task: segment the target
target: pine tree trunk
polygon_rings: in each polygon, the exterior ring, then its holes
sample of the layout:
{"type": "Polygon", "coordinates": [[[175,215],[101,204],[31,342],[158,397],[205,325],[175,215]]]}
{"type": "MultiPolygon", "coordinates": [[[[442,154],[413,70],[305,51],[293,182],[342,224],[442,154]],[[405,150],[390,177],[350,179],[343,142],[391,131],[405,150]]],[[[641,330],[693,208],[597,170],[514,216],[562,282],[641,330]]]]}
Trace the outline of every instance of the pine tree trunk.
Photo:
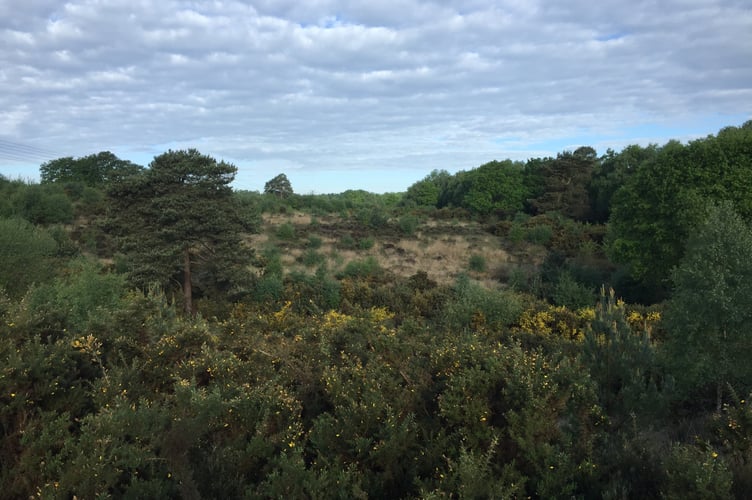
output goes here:
{"type": "Polygon", "coordinates": [[[191,269],[191,261],[189,248],[185,248],[184,253],[183,289],[184,299],[184,310],[186,314],[191,315],[193,314],[192,294],[191,269]]]}

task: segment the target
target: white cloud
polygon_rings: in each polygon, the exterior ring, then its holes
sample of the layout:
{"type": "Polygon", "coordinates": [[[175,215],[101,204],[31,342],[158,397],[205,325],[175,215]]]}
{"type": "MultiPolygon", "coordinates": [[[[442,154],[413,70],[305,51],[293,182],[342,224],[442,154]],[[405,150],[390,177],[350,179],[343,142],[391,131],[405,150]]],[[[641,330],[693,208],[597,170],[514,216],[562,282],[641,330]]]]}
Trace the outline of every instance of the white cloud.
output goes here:
{"type": "Polygon", "coordinates": [[[308,180],[320,169],[393,169],[395,189],[406,189],[401,172],[420,170],[470,168],[491,159],[539,154],[538,145],[552,141],[575,143],[582,137],[596,137],[597,144],[623,144],[632,128],[644,123],[703,122],[702,117],[749,116],[752,109],[752,9],[738,0],[560,2],[521,0],[424,1],[414,0],[354,1],[325,0],[205,1],[90,0],[13,2],[1,0],[0,29],[0,108],[7,138],[67,154],[86,155],[106,147],[116,152],[147,151],[157,154],[164,145],[200,146],[204,152],[233,160],[246,171],[259,167],[258,189],[275,163],[304,171],[308,180]]]}

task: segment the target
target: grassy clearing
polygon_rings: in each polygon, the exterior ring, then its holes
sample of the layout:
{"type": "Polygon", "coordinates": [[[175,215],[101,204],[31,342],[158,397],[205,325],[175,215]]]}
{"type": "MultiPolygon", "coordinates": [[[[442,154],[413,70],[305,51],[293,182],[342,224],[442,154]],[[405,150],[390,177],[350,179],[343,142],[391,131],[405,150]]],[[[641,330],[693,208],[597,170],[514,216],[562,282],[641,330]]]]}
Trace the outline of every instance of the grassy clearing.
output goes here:
{"type": "Polygon", "coordinates": [[[342,273],[350,262],[372,258],[385,272],[399,276],[408,277],[425,270],[430,279],[442,284],[453,283],[459,275],[468,273],[476,280],[489,286],[498,285],[498,276],[516,260],[504,247],[503,239],[485,232],[480,224],[466,221],[442,220],[428,220],[420,222],[411,234],[407,234],[395,223],[395,230],[369,231],[360,224],[351,220],[335,216],[312,217],[304,213],[289,213],[285,214],[265,214],[260,233],[249,237],[250,246],[258,249],[274,246],[279,250],[283,266],[289,272],[310,270],[312,260],[311,243],[315,241],[316,265],[324,264],[332,274],[342,273]],[[473,255],[482,257],[486,266],[470,266],[470,260],[473,255]]]}

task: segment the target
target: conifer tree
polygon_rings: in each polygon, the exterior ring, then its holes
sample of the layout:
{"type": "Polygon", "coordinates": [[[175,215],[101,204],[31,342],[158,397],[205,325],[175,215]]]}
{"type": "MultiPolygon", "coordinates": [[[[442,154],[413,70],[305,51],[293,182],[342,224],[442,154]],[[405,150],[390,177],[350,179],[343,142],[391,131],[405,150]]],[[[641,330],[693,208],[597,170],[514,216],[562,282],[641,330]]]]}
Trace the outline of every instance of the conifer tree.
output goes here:
{"type": "Polygon", "coordinates": [[[281,198],[287,198],[293,194],[293,190],[289,180],[285,174],[279,174],[265,184],[264,192],[267,194],[272,194],[281,198]]]}
{"type": "Polygon", "coordinates": [[[148,170],[118,180],[110,187],[109,194],[112,199],[111,226],[119,237],[120,247],[127,258],[130,278],[135,285],[145,288],[156,284],[166,289],[182,288],[184,310],[188,313],[193,313],[194,286],[198,283],[203,291],[228,291],[238,284],[251,257],[250,249],[245,248],[241,238],[243,233],[252,229],[248,218],[241,213],[230,186],[237,171],[237,167],[191,150],[170,151],[154,158],[148,170]]]}

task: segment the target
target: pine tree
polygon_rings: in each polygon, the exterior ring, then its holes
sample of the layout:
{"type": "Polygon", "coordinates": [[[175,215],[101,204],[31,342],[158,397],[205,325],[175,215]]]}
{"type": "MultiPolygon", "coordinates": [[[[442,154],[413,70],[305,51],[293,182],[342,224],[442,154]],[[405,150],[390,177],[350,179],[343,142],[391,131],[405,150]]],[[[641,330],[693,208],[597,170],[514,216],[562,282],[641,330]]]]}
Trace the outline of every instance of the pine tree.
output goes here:
{"type": "Polygon", "coordinates": [[[272,194],[281,198],[287,198],[293,194],[293,190],[289,180],[285,174],[279,174],[265,184],[264,192],[267,194],[272,194]]]}
{"type": "Polygon", "coordinates": [[[131,281],[142,288],[157,285],[167,290],[182,288],[184,309],[189,314],[193,312],[194,287],[198,283],[203,292],[229,291],[242,277],[251,257],[251,251],[243,245],[242,234],[251,230],[250,218],[241,213],[230,186],[237,171],[236,167],[201,154],[194,149],[179,151],[169,151],[155,158],[147,170],[118,180],[110,187],[111,207],[110,225],[119,238],[121,251],[126,255],[131,281]]]}

